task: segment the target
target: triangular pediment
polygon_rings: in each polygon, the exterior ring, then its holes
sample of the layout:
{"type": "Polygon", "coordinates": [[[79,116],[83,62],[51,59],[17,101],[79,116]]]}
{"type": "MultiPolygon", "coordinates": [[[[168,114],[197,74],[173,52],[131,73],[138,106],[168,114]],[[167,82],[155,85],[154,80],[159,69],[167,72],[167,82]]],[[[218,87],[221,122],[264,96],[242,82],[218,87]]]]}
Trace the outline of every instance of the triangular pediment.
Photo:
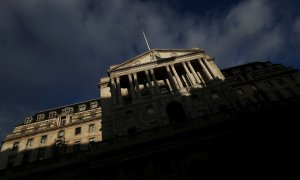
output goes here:
{"type": "Polygon", "coordinates": [[[126,61],[123,63],[111,66],[109,71],[116,71],[122,69],[136,66],[149,63],[163,59],[174,58],[190,54],[192,53],[203,52],[203,50],[198,48],[194,48],[192,49],[154,49],[146,52],[127,61],[126,61]]]}

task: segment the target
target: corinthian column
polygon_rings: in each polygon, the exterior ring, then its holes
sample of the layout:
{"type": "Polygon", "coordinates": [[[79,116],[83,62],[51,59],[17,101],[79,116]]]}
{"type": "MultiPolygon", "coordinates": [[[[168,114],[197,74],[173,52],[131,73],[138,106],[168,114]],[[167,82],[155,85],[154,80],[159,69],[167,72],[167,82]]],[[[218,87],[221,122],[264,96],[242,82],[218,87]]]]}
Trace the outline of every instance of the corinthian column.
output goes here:
{"type": "Polygon", "coordinates": [[[135,100],[136,98],[136,96],[133,83],[132,80],[132,74],[129,74],[128,76],[130,88],[130,91],[133,99],[135,100]]]}
{"type": "Polygon", "coordinates": [[[172,74],[171,73],[169,66],[169,65],[164,66],[166,67],[167,71],[170,81],[171,87],[172,85],[172,90],[175,92],[177,89],[177,87],[174,79],[172,74]]]}
{"type": "Polygon", "coordinates": [[[134,80],[135,86],[137,92],[138,98],[141,98],[141,93],[139,88],[139,84],[137,78],[137,74],[135,73],[133,73],[134,80]]]}
{"type": "Polygon", "coordinates": [[[187,61],[188,66],[190,69],[192,73],[196,80],[196,82],[200,84],[201,82],[200,78],[199,78],[194,69],[190,62],[191,61],[187,61]]]}
{"type": "Polygon", "coordinates": [[[186,73],[191,81],[192,85],[196,84],[194,78],[195,77],[192,77],[185,63],[186,62],[182,62],[182,64],[186,72],[186,73]]]}
{"type": "Polygon", "coordinates": [[[116,91],[116,87],[115,80],[114,79],[116,78],[112,78],[110,79],[111,83],[111,87],[110,88],[113,101],[113,104],[117,104],[116,91]]]}
{"type": "Polygon", "coordinates": [[[149,86],[151,90],[151,94],[154,94],[154,88],[151,82],[151,81],[148,70],[145,70],[146,78],[149,86]]]}
{"type": "Polygon", "coordinates": [[[153,81],[154,86],[158,94],[160,92],[157,81],[155,76],[154,71],[153,69],[150,69],[150,73],[153,81]]]}
{"type": "Polygon", "coordinates": [[[116,77],[117,89],[118,99],[119,103],[120,103],[124,102],[122,100],[122,96],[120,84],[120,77],[116,77]]]}
{"type": "Polygon", "coordinates": [[[203,63],[201,59],[198,59],[199,62],[205,74],[208,78],[209,80],[213,80],[213,78],[210,73],[206,67],[203,63]]]}
{"type": "Polygon", "coordinates": [[[214,78],[218,77],[215,75],[213,70],[209,63],[208,64],[207,60],[203,59],[203,61],[207,68],[211,74],[213,78],[214,78]]]}
{"type": "Polygon", "coordinates": [[[180,89],[183,88],[183,85],[180,79],[180,77],[179,77],[173,64],[172,63],[171,68],[172,70],[174,75],[175,75],[176,80],[180,89]]]}

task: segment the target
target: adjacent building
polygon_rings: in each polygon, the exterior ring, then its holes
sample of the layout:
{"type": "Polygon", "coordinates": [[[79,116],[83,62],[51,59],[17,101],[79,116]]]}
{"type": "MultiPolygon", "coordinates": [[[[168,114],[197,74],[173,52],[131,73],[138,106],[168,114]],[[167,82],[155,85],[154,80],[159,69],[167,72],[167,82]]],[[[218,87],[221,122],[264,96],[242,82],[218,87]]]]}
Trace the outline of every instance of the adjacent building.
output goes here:
{"type": "Polygon", "coordinates": [[[31,116],[25,118],[24,122],[14,128],[12,132],[5,137],[1,150],[1,154],[0,169],[4,169],[10,167],[17,166],[38,160],[42,160],[60,156],[64,154],[70,154],[78,152],[78,151],[87,150],[91,144],[98,142],[102,140],[101,131],[101,112],[100,99],[94,99],[88,101],[76,103],[39,112],[31,116]]]}

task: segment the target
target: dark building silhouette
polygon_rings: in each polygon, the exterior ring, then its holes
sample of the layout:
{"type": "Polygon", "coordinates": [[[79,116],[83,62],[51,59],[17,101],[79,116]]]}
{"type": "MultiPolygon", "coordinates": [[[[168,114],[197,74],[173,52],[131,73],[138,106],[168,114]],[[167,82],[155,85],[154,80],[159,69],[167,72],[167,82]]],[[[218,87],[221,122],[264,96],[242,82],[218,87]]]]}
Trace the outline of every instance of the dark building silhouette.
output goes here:
{"type": "MultiPolygon", "coordinates": [[[[220,71],[214,63],[214,59],[205,54],[203,50],[197,49],[165,50],[152,50],[123,63],[111,66],[108,71],[108,77],[101,78],[99,82],[101,107],[95,107],[100,114],[95,114],[86,121],[76,114],[76,125],[65,123],[59,124],[53,131],[57,140],[49,142],[49,146],[37,145],[35,148],[19,151],[14,132],[5,138],[0,156],[3,169],[0,172],[1,179],[98,179],[109,180],[120,179],[124,180],[131,179],[176,179],[245,179],[292,179],[295,168],[293,164],[296,153],[296,131],[297,112],[300,106],[300,76],[297,70],[280,64],[274,64],[270,62],[256,62],[225,69],[220,71]],[[82,143],[71,137],[66,137],[63,141],[59,141],[60,132],[69,133],[81,133],[80,123],[88,128],[89,120],[96,120],[100,123],[96,141],[82,143]],[[44,152],[51,152],[45,157],[44,152]]],[[[21,137],[26,140],[27,144],[34,140],[33,135],[25,132],[21,137]]],[[[78,105],[94,102],[100,103],[97,99],[74,105],[75,110],[78,105]]],[[[41,132],[38,128],[35,132],[42,142],[41,132]]]]}

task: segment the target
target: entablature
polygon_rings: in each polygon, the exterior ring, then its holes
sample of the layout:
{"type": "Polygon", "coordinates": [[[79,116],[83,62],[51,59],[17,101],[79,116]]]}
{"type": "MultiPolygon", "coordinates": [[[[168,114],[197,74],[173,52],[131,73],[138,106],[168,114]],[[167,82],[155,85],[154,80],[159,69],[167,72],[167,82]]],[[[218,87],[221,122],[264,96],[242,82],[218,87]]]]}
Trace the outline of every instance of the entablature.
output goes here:
{"type": "Polygon", "coordinates": [[[158,60],[156,61],[138,64],[133,66],[126,67],[112,70],[108,72],[111,79],[112,78],[130,74],[137,73],[138,72],[161,67],[168,65],[174,64],[187,61],[190,60],[198,59],[202,58],[207,60],[210,61],[214,59],[212,58],[207,55],[202,53],[197,52],[195,53],[191,53],[180,56],[167,58],[158,60]]]}

